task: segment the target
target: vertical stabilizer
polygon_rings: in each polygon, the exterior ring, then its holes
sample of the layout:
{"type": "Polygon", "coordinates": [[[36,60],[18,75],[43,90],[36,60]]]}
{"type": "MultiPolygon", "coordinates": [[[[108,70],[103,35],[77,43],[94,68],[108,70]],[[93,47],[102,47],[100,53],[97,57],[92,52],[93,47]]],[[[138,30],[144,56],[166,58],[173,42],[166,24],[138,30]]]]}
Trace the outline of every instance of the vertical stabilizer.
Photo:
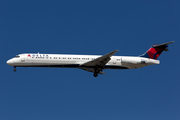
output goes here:
{"type": "Polygon", "coordinates": [[[160,55],[163,51],[170,51],[166,48],[169,46],[167,45],[172,43],[175,41],[170,41],[172,42],[165,43],[158,45],[160,44],[155,44],[146,52],[142,55],[139,57],[144,57],[152,59],[155,59],[156,60],[160,55]]]}

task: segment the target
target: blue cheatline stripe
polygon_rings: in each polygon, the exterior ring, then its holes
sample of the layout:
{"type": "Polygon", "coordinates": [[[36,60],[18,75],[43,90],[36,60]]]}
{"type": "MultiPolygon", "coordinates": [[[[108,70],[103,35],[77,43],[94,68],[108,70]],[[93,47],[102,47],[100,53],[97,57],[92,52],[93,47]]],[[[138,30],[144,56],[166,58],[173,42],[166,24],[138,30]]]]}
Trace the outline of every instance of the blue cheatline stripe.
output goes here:
{"type": "Polygon", "coordinates": [[[139,56],[142,57],[150,58],[148,54],[147,55],[147,51],[145,54],[139,56]]]}
{"type": "MultiPolygon", "coordinates": [[[[33,65],[29,66],[15,66],[18,67],[48,67],[59,68],[63,67],[61,68],[85,68],[83,67],[88,68],[94,68],[96,67],[88,66],[79,66],[79,64],[73,64],[71,65],[37,65],[31,66],[33,65]]],[[[129,69],[129,68],[121,66],[105,65],[107,66],[104,66],[104,69],[129,69]]]]}

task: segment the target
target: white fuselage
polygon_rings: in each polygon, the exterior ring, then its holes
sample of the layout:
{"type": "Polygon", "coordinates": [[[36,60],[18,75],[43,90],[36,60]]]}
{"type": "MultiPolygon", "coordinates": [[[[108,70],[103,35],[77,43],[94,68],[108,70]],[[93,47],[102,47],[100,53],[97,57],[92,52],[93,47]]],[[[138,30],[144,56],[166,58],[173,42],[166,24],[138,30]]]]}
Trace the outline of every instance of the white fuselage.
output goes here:
{"type": "MultiPolygon", "coordinates": [[[[63,67],[76,68],[80,68],[84,66],[81,66],[81,65],[89,61],[91,61],[100,57],[102,56],[100,55],[78,55],[60,54],[36,54],[31,53],[27,54],[20,54],[17,56],[7,61],[7,64],[12,66],[19,67],[63,67]]],[[[110,61],[105,65],[104,69],[129,69],[140,68],[149,65],[159,64],[159,60],[157,60],[141,57],[137,57],[119,56],[112,56],[110,61]]],[[[86,66],[88,69],[88,67],[90,68],[93,66],[86,66]]]]}

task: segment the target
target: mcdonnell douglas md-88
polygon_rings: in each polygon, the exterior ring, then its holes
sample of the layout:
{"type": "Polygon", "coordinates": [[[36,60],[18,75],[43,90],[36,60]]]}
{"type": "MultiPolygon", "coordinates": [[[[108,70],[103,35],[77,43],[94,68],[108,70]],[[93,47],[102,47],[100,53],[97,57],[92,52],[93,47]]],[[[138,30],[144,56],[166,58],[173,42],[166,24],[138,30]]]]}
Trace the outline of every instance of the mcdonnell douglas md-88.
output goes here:
{"type": "Polygon", "coordinates": [[[172,41],[167,43],[161,44],[155,44],[146,52],[142,55],[136,57],[128,56],[113,56],[118,50],[113,51],[105,55],[80,55],[60,54],[48,54],[32,53],[20,54],[11,59],[7,61],[7,64],[14,67],[14,71],[16,71],[16,67],[53,67],[72,68],[78,68],[83,70],[88,71],[93,73],[94,77],[97,77],[99,73],[100,74],[106,74],[101,70],[106,69],[130,69],[141,68],[145,66],[158,64],[161,62],[160,61],[156,59],[158,58],[160,54],[164,51],[168,51],[167,46],[168,48],[168,44],[170,44],[174,42],[175,41],[172,41]]]}

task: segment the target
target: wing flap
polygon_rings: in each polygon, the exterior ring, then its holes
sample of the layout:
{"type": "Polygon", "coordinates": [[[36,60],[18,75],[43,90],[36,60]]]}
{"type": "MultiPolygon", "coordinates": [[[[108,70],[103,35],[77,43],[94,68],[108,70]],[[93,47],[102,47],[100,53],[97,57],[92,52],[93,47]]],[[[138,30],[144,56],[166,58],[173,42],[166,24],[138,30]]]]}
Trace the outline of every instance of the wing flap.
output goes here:
{"type": "MultiPolygon", "coordinates": [[[[80,68],[80,69],[90,72],[94,73],[96,71],[92,68],[80,68]]],[[[105,75],[107,74],[102,71],[99,71],[98,75],[99,74],[105,74],[105,75]]]]}

